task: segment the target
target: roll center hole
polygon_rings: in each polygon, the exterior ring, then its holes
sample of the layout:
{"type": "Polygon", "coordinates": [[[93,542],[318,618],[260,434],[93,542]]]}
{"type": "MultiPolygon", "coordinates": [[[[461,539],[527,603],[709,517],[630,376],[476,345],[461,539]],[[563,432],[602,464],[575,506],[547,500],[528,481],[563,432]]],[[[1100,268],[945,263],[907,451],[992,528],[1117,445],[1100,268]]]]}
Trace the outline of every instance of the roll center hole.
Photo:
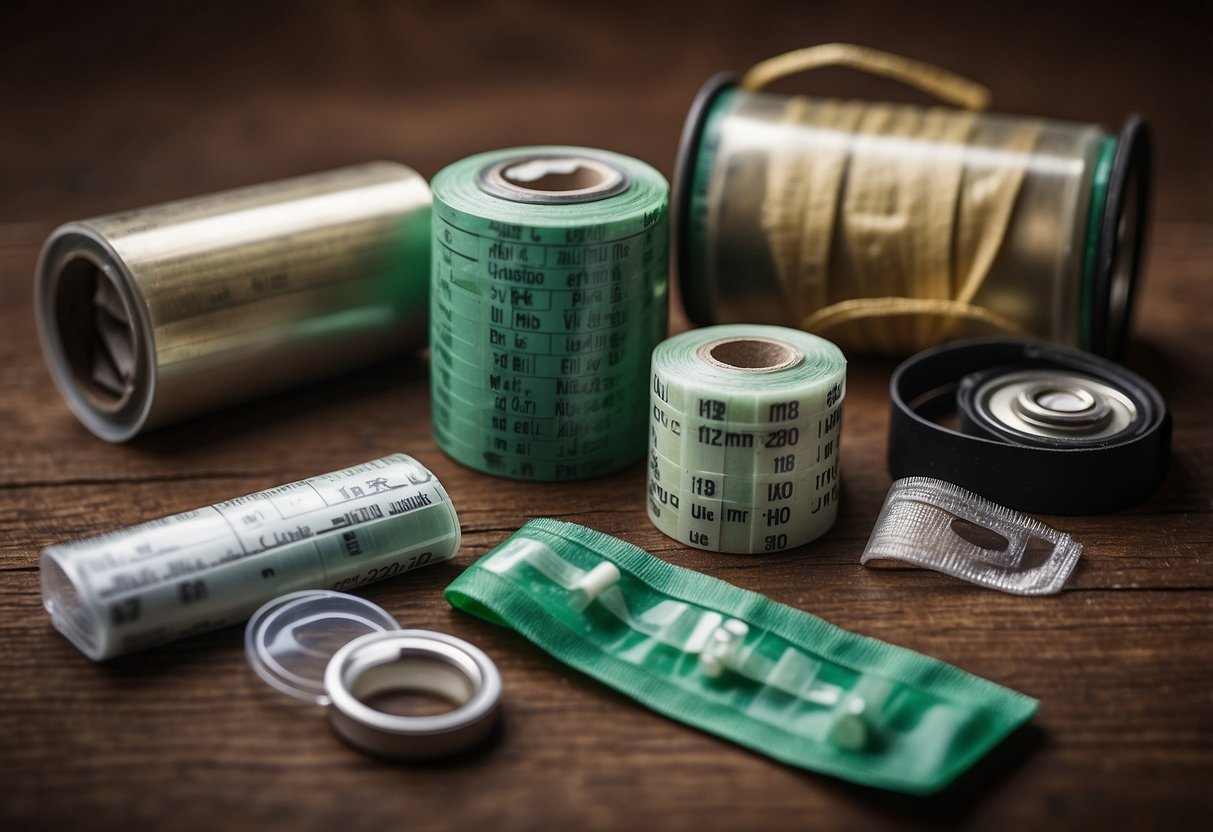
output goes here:
{"type": "Polygon", "coordinates": [[[575,158],[563,157],[557,158],[534,159],[506,167],[500,175],[508,183],[516,187],[537,191],[556,192],[577,191],[601,187],[607,180],[603,170],[588,165],[575,158]]]}
{"type": "Polygon", "coordinates": [[[66,262],[59,272],[55,296],[56,324],[66,363],[77,385],[95,407],[109,411],[117,410],[130,397],[133,387],[135,345],[130,316],[116,286],[104,271],[89,257],[77,257],[66,262]]]}
{"type": "Polygon", "coordinates": [[[726,368],[756,372],[767,372],[786,368],[796,364],[803,359],[803,353],[791,345],[771,340],[755,338],[728,339],[705,345],[703,355],[713,363],[726,368]]]}

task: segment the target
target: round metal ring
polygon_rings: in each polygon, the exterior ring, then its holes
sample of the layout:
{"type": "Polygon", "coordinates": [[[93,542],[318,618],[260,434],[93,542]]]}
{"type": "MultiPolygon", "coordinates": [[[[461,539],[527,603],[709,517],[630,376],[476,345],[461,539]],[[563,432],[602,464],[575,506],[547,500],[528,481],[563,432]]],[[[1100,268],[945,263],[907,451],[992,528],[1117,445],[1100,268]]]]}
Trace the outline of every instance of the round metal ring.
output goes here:
{"type": "Polygon", "coordinates": [[[1139,410],[1130,397],[1110,383],[1082,373],[1052,368],[1042,368],[1000,372],[996,367],[973,379],[974,394],[964,396],[977,422],[998,433],[1032,440],[1041,438],[1074,444],[1083,443],[1104,443],[1133,429],[1139,421],[1139,410]]]}
{"type": "Polygon", "coordinates": [[[329,717],[335,732],[351,745],[377,755],[407,759],[421,759],[455,754],[484,738],[496,724],[501,688],[500,674],[492,660],[476,646],[455,637],[432,631],[411,629],[367,634],[348,643],[332,657],[325,671],[325,685],[329,700],[329,717]],[[440,714],[414,716],[389,713],[366,704],[368,699],[382,693],[408,690],[432,693],[457,704],[454,709],[440,714]]]}
{"type": "Polygon", "coordinates": [[[1111,407],[1101,398],[1097,398],[1092,391],[1078,383],[1061,384],[1045,381],[1020,389],[1013,405],[1018,414],[1027,421],[1047,426],[1087,428],[1102,423],[1111,415],[1111,407]]]}

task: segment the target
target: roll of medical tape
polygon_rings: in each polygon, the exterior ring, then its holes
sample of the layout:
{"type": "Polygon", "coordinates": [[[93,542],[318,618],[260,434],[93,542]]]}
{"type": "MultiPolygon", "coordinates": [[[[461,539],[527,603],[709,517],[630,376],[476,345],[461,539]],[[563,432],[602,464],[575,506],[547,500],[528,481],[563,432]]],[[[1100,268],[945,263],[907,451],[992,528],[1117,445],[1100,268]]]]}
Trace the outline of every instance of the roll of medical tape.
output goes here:
{"type": "Polygon", "coordinates": [[[670,537],[699,548],[736,553],[778,551],[799,546],[824,534],[836,519],[838,500],[838,460],[846,361],[840,350],[830,342],[802,331],[770,326],[730,325],[689,331],[664,342],[653,352],[649,410],[648,513],[655,526],[670,537]]]}
{"type": "Polygon", "coordinates": [[[445,489],[434,474],[411,456],[397,454],[82,540],[55,544],[43,550],[40,569],[44,604],[55,627],[92,660],[102,660],[243,621],[262,604],[281,594],[309,588],[348,590],[454,557],[461,539],[459,520],[445,489]]]}
{"type": "Polygon", "coordinates": [[[433,426],[438,443],[452,458],[479,471],[517,479],[572,480],[605,474],[635,461],[643,453],[648,357],[666,332],[668,279],[667,184],[657,171],[634,159],[603,151],[563,147],[535,147],[495,151],[463,159],[440,172],[434,180],[431,346],[433,426]]]}

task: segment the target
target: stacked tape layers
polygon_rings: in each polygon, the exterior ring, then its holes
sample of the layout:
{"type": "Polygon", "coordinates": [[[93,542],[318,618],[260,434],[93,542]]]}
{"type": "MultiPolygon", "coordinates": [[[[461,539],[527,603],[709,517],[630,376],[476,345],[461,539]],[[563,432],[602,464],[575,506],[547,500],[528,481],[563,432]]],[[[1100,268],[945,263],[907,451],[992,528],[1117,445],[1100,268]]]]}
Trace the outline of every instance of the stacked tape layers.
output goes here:
{"type": "Polygon", "coordinates": [[[750,325],[730,325],[694,330],[667,340],[654,351],[649,398],[648,514],[655,527],[676,540],[702,549],[743,554],[786,550],[811,541],[829,530],[837,515],[840,436],[845,385],[845,358],[835,345],[814,335],[778,327],[750,325]]]}
{"type": "Polygon", "coordinates": [[[668,185],[657,171],[626,156],[576,148],[540,147],[498,151],[471,157],[442,170],[434,179],[431,345],[433,427],[439,446],[457,461],[487,473],[525,480],[572,480],[606,474],[640,458],[644,449],[645,394],[649,356],[666,331],[668,278],[668,185]],[[621,170],[628,184],[621,192],[594,201],[545,204],[518,202],[484,192],[476,183],[483,171],[510,160],[537,157],[586,158],[621,170]]]}
{"type": "Polygon", "coordinates": [[[42,554],[42,594],[55,626],[89,657],[99,660],[243,621],[264,602],[284,593],[313,588],[347,590],[454,557],[461,539],[457,515],[443,486],[429,470],[408,455],[396,454],[341,470],[79,541],[48,547],[42,554]]]}

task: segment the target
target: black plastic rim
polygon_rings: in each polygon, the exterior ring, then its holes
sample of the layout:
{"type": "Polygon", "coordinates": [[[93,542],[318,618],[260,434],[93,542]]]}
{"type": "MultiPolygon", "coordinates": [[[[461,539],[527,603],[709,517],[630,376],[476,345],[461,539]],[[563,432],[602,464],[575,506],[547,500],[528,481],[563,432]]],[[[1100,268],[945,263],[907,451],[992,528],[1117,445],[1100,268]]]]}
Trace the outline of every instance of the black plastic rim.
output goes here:
{"type": "Polygon", "coordinates": [[[906,360],[894,372],[890,383],[891,405],[888,462],[891,477],[930,476],[953,483],[1012,509],[1049,514],[1080,515],[1108,513],[1140,501],[1154,491],[1165,475],[1170,449],[1171,417],[1160,394],[1148,381],[1111,360],[1036,340],[985,338],[951,343],[925,350],[906,360]],[[948,428],[931,420],[945,411],[957,409],[957,392],[964,378],[1000,367],[1059,369],[1085,373],[1123,391],[1140,407],[1136,428],[1105,443],[1070,446],[1016,443],[1008,439],[963,432],[948,428]]]}
{"type": "Polygon", "coordinates": [[[694,175],[705,124],[713,102],[720,93],[738,84],[741,76],[730,71],[713,76],[701,87],[692,104],[682,131],[676,164],[671,214],[674,230],[674,262],[684,311],[695,326],[709,326],[715,323],[709,289],[703,282],[703,276],[692,276],[690,266],[690,228],[689,217],[694,175]]]}
{"type": "Polygon", "coordinates": [[[1091,298],[1092,313],[1090,347],[1093,352],[1118,360],[1123,358],[1127,345],[1140,268],[1145,247],[1152,179],[1152,140],[1149,126],[1141,116],[1134,114],[1128,118],[1121,132],[1111,170],[1096,250],[1096,265],[1091,298]],[[1117,273],[1123,267],[1126,278],[1124,309],[1118,321],[1112,317],[1112,311],[1117,273]],[[1130,250],[1121,250],[1121,224],[1130,206],[1133,210],[1133,228],[1124,230],[1135,241],[1130,250]],[[1131,259],[1127,264],[1120,263],[1122,255],[1131,259]]]}

